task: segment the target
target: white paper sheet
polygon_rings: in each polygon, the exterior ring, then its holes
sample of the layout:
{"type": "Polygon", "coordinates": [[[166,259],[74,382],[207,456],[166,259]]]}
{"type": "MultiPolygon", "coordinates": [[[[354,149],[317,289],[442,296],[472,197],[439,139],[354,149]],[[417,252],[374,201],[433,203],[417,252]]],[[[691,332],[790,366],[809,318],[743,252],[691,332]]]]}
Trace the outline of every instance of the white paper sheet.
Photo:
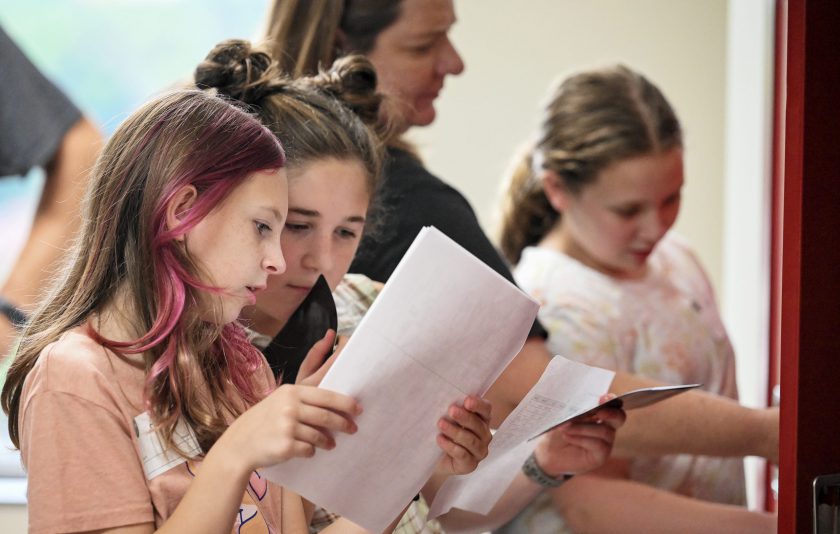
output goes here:
{"type": "Polygon", "coordinates": [[[322,382],[321,387],[356,397],[365,411],[356,421],[360,430],[354,435],[337,434],[335,450],[319,450],[313,458],[292,460],[260,471],[268,479],[296,491],[308,499],[374,532],[382,531],[422,487],[443,454],[436,443],[437,423],[451,403],[461,403],[467,394],[483,394],[522,347],[536,315],[538,304],[509,282],[434,228],[423,228],[341,354],[322,382]]]}
{"type": "Polygon", "coordinates": [[[452,477],[441,486],[430,508],[429,518],[433,519],[455,507],[485,515],[491,510],[513,480],[538,442],[529,438],[543,431],[558,419],[575,414],[598,403],[600,396],[606,392],[614,376],[614,372],[554,356],[540,379],[517,407],[505,420],[494,435],[487,458],[482,461],[474,472],[467,475],[452,477]]]}

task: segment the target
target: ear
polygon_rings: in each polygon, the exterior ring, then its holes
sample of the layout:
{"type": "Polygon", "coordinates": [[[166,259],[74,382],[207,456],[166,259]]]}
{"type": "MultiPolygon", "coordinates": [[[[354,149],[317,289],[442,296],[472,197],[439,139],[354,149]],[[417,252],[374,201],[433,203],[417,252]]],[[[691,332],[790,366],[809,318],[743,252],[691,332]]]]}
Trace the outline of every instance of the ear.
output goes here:
{"type": "Polygon", "coordinates": [[[570,194],[563,183],[561,178],[554,171],[546,169],[542,175],[542,184],[544,193],[550,204],[556,211],[561,213],[569,206],[570,198],[570,194]]]}
{"type": "MultiPolygon", "coordinates": [[[[192,185],[187,185],[180,188],[171,199],[166,207],[166,220],[167,230],[172,230],[180,225],[183,220],[183,216],[194,204],[198,196],[196,188],[192,185]]],[[[181,242],[185,237],[182,235],[175,238],[181,242]]]]}

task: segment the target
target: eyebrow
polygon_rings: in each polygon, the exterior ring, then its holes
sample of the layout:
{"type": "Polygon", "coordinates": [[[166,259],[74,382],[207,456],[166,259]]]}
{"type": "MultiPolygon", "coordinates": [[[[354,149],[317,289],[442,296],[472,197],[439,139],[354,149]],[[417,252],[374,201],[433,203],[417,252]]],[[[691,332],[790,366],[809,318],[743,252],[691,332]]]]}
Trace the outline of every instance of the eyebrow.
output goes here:
{"type": "MultiPolygon", "coordinates": [[[[321,213],[315,210],[306,209],[304,208],[290,207],[288,212],[308,217],[320,217],[321,213]]],[[[365,217],[361,216],[350,216],[344,220],[348,222],[359,223],[365,223],[365,217]]]]}
{"type": "Polygon", "coordinates": [[[275,208],[267,206],[258,206],[259,210],[271,213],[278,221],[283,221],[285,218],[283,214],[275,208]]]}
{"type": "Polygon", "coordinates": [[[422,41],[441,38],[447,36],[449,33],[449,28],[444,29],[433,29],[418,33],[408,36],[407,41],[411,42],[422,41]]]}

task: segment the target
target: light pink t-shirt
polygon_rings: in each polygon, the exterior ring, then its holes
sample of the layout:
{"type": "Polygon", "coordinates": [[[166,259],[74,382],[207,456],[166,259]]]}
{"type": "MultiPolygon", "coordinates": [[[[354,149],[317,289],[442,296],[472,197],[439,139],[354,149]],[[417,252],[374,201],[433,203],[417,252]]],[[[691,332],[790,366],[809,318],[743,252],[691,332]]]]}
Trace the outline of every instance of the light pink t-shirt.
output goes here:
{"type": "MultiPolygon", "coordinates": [[[[32,533],[55,533],[93,530],[153,522],[157,528],[172,514],[190,485],[200,461],[183,462],[149,481],[144,474],[137,437],[134,430],[134,418],[143,412],[142,399],[144,372],[101,346],[78,328],[64,334],[59,340],[45,348],[25,382],[20,413],[21,456],[28,473],[29,528],[32,533]]],[[[281,489],[253,472],[236,518],[231,516],[232,531],[243,534],[280,532],[281,489]]],[[[268,392],[270,385],[270,371],[266,365],[255,373],[255,384],[268,392]]]]}
{"type": "MultiPolygon", "coordinates": [[[[516,283],[540,303],[539,320],[548,332],[547,347],[552,353],[592,365],[637,374],[668,383],[702,383],[705,391],[737,400],[734,353],[719,315],[710,283],[689,245],[671,232],[658,244],[648,261],[647,275],[641,280],[618,280],[596,271],[557,250],[540,247],[526,247],[514,272],[516,283]]],[[[721,458],[681,454],[664,456],[634,457],[629,468],[632,480],[684,495],[714,502],[745,505],[743,462],[740,458],[721,458]]],[[[543,494],[497,533],[566,534],[572,533],[547,494],[543,494]]]]}
{"type": "MultiPolygon", "coordinates": [[[[636,374],[668,383],[700,383],[707,392],[737,400],[734,353],[718,311],[710,283],[688,244],[671,232],[657,246],[648,261],[647,275],[641,280],[619,280],[602,274],[555,250],[539,247],[527,247],[514,273],[517,283],[540,303],[539,319],[549,333],[547,348],[554,353],[592,365],[636,374]]],[[[669,455],[660,457],[635,458],[631,466],[631,477],[635,480],[692,497],[729,504],[745,504],[743,461],[738,458],[717,458],[687,455],[669,455]]]]}

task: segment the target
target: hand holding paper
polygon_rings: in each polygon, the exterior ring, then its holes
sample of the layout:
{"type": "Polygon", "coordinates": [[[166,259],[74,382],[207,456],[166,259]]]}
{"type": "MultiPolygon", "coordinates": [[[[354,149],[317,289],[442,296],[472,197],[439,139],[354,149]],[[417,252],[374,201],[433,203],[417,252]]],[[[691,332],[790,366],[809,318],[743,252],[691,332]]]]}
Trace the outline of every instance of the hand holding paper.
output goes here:
{"type": "Polygon", "coordinates": [[[438,472],[444,476],[465,474],[474,471],[480,461],[484,459],[487,455],[492,436],[490,429],[490,415],[492,407],[490,403],[482,398],[472,395],[466,398],[462,406],[452,405],[447,412],[447,417],[442,417],[438,422],[439,434],[437,440],[439,447],[446,453],[438,465],[438,472]]]}
{"type": "Polygon", "coordinates": [[[582,416],[576,417],[543,434],[538,441],[534,452],[538,464],[544,472],[556,478],[563,474],[585,473],[601,467],[609,457],[615,440],[616,431],[622,426],[626,418],[624,411],[610,402],[616,396],[609,394],[601,397],[599,407],[582,416]]]}
{"type": "Polygon", "coordinates": [[[557,418],[580,413],[582,408],[594,405],[608,388],[614,372],[579,363],[560,357],[554,357],[537,383],[497,430],[490,445],[490,453],[474,472],[468,475],[451,477],[439,490],[430,508],[429,518],[434,518],[455,507],[485,515],[489,512],[507,488],[538,443],[527,439],[545,429],[557,418]]]}
{"type": "MultiPolygon", "coordinates": [[[[318,451],[313,458],[293,460],[261,470],[261,475],[370,530],[382,531],[430,478],[443,453],[436,443],[439,420],[453,403],[461,404],[468,395],[484,393],[522,347],[539,306],[523,292],[437,230],[428,227],[421,232],[319,386],[356,398],[365,411],[355,420],[359,431],[352,436],[338,434],[334,450],[318,451]]],[[[468,460],[450,464],[459,473],[469,466],[468,460]]],[[[474,444],[464,451],[472,455],[479,451],[474,444]]]]}
{"type": "Polygon", "coordinates": [[[697,386],[693,385],[647,388],[626,393],[620,397],[610,398],[603,396],[614,376],[614,372],[555,356],[537,383],[514,411],[505,420],[494,436],[488,456],[473,473],[463,476],[452,477],[441,486],[430,508],[429,518],[436,518],[454,507],[484,515],[490,511],[519,472],[526,459],[539,445],[538,462],[548,474],[574,473],[587,471],[602,465],[611,449],[614,436],[613,430],[623,423],[623,415],[614,411],[620,408],[630,409],[649,405],[697,386]],[[601,424],[590,424],[593,419],[602,419],[601,424]]]}

